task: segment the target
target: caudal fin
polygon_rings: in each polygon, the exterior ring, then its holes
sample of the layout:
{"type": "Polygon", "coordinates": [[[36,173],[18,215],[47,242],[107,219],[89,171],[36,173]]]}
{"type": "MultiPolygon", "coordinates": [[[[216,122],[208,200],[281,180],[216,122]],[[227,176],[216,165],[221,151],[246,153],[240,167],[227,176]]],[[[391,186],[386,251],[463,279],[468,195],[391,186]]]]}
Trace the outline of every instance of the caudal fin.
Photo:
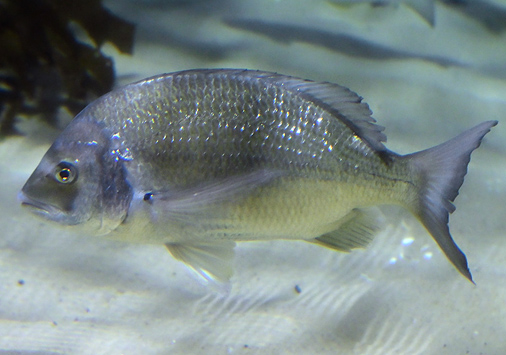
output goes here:
{"type": "Polygon", "coordinates": [[[472,282],[472,276],[468,268],[466,257],[453,240],[450,234],[448,224],[449,214],[456,210],[452,203],[456,197],[466,175],[471,153],[479,146],[483,138],[498,121],[486,121],[464,132],[458,136],[444,143],[429,149],[405,156],[410,162],[411,167],[418,176],[417,182],[418,200],[412,208],[412,212],[417,216],[439,245],[448,258],[461,273],[472,282]]]}

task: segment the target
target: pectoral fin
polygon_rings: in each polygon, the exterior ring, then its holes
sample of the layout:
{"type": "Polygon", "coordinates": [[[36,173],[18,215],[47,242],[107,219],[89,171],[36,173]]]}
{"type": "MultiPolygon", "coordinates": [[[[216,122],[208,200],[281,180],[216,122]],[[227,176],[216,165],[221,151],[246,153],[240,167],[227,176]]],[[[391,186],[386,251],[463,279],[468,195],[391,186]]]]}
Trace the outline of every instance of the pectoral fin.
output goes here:
{"type": "Polygon", "coordinates": [[[339,222],[341,222],[338,229],[315,238],[314,242],[329,248],[344,252],[348,252],[355,248],[365,248],[372,240],[374,236],[379,229],[379,223],[377,214],[359,209],[354,209],[339,222]]]}
{"type": "Polygon", "coordinates": [[[166,246],[173,257],[183,262],[187,265],[201,277],[208,282],[214,282],[225,283],[229,281],[233,273],[232,263],[234,255],[235,242],[231,241],[221,241],[211,244],[195,244],[173,243],[165,243],[166,246]]]}
{"type": "Polygon", "coordinates": [[[247,196],[260,186],[264,186],[282,175],[282,173],[268,170],[259,170],[247,174],[234,176],[207,184],[181,190],[157,191],[153,191],[144,195],[144,203],[149,205],[152,210],[153,219],[167,219],[171,221],[178,221],[183,223],[205,225],[206,222],[215,223],[219,218],[223,217],[221,214],[222,210],[219,205],[225,203],[233,203],[247,196]]]}

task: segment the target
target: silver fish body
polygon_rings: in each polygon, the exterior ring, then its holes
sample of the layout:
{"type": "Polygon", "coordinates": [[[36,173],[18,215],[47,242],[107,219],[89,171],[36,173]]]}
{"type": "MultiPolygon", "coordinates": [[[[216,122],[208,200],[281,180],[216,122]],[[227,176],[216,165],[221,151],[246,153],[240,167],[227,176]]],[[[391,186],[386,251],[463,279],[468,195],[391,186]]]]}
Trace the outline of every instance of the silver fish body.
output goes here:
{"type": "Polygon", "coordinates": [[[381,204],[399,204],[409,209],[420,219],[458,270],[471,280],[466,258],[452,240],[447,225],[449,212],[454,212],[453,201],[463,180],[471,154],[496,121],[485,122],[439,146],[403,157],[387,150],[382,142],[386,140],[382,127],[375,125],[368,106],[353,92],[336,84],[314,82],[267,72],[230,70],[193,70],[157,76],[118,89],[96,100],[80,113],[53,144],[23,188],[19,199],[36,213],[63,224],[87,226],[96,233],[132,242],[165,244],[174,257],[185,262],[206,279],[227,280],[231,275],[230,261],[236,240],[299,239],[318,243],[334,249],[345,251],[367,245],[377,228],[374,217],[364,207],[381,204]]]}

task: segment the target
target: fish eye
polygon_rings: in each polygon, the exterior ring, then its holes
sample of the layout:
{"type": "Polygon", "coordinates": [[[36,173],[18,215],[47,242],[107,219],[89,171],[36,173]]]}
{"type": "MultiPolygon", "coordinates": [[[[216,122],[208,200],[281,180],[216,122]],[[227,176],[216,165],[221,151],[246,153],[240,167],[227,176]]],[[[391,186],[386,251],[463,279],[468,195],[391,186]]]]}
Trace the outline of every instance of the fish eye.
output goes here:
{"type": "Polygon", "coordinates": [[[55,173],[55,179],[59,182],[65,184],[69,184],[77,180],[78,175],[77,172],[77,168],[72,164],[68,162],[62,161],[56,166],[55,173]]]}

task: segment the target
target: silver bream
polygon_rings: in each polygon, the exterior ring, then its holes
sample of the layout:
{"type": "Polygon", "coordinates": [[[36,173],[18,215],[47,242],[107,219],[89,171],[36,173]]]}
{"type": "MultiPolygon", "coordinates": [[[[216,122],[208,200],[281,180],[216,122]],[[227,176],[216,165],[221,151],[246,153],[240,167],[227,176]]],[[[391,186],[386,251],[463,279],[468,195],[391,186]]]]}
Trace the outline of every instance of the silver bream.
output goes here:
{"type": "Polygon", "coordinates": [[[36,214],[65,225],[81,226],[88,233],[131,242],[165,244],[174,257],[184,262],[207,280],[226,281],[232,276],[231,262],[236,241],[283,239],[304,240],[342,251],[367,246],[377,228],[376,217],[365,207],[382,204],[399,204],[410,210],[424,225],[456,268],[472,281],[465,256],[453,241],[448,229],[448,216],[456,209],[452,204],[464,179],[472,151],[478,147],[483,137],[498,121],[484,122],[441,145],[417,153],[401,156],[386,149],[382,142],[386,140],[382,127],[376,125],[369,108],[358,95],[344,87],[329,83],[319,83],[267,72],[229,69],[225,70],[192,70],[157,76],[115,90],[94,101],[81,112],[55,141],[24,186],[19,196],[22,204],[36,214]]]}

